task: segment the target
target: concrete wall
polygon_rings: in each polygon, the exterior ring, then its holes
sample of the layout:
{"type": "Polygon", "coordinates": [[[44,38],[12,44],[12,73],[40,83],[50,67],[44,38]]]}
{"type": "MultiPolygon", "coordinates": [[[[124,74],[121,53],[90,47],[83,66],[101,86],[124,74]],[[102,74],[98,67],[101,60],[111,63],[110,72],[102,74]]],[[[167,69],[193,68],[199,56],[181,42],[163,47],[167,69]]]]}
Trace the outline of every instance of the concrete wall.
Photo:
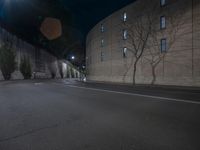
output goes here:
{"type": "MultiPolygon", "coordinates": [[[[51,73],[54,72],[56,78],[60,78],[59,68],[60,66],[64,76],[65,77],[67,77],[67,68],[70,69],[71,67],[74,73],[78,74],[77,79],[80,75],[80,74],[78,70],[69,62],[64,60],[59,60],[54,56],[49,53],[43,49],[34,46],[18,38],[14,35],[10,33],[6,30],[4,28],[0,27],[0,46],[1,46],[6,42],[12,43],[12,49],[15,51],[16,55],[16,61],[17,65],[16,70],[12,75],[12,79],[23,79],[23,77],[19,70],[20,66],[20,62],[23,57],[26,57],[30,59],[32,70],[32,78],[51,78],[51,73]]],[[[0,69],[0,80],[4,80],[4,79],[0,69]]]]}
{"type": "MultiPolygon", "coordinates": [[[[131,39],[123,40],[122,34],[123,36],[124,23],[122,20],[124,11],[127,13],[127,23],[131,24],[134,20],[135,16],[142,13],[139,6],[145,4],[146,0],[137,0],[137,1],[118,11],[112,14],[97,24],[88,34],[86,44],[87,48],[86,53],[87,79],[91,80],[109,82],[132,83],[133,70],[133,66],[131,66],[132,54],[129,50],[127,53],[127,58],[123,58],[122,51],[124,47],[132,48],[130,42],[131,39]],[[105,31],[101,33],[101,25],[104,24],[105,31]],[[101,53],[104,52],[104,58],[101,62],[101,53]],[[101,40],[104,39],[104,45],[101,47],[101,40]]],[[[164,58],[158,65],[156,68],[156,76],[157,78],[155,84],[172,85],[200,86],[200,10],[200,2],[197,0],[172,0],[170,3],[162,8],[162,13],[158,14],[157,25],[159,29],[160,17],[170,10],[176,14],[181,13],[181,20],[182,24],[180,29],[178,30],[177,37],[171,48],[166,54],[164,58]]],[[[147,52],[144,53],[138,64],[136,78],[136,83],[141,84],[150,84],[152,80],[152,71],[149,62],[145,59],[149,57],[147,52]]],[[[167,21],[167,27],[164,34],[162,34],[163,37],[170,38],[169,34],[172,28],[168,26],[168,19],[167,21]]],[[[155,0],[153,1],[159,4],[159,0],[155,0]]]]}

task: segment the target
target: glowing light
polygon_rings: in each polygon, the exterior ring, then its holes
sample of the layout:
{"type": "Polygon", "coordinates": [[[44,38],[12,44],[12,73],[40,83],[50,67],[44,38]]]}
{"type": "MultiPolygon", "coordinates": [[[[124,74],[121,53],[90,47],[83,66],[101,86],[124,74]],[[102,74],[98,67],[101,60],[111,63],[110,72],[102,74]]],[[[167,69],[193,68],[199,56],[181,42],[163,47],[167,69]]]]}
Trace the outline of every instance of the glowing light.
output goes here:
{"type": "Polygon", "coordinates": [[[75,56],[72,56],[71,59],[74,60],[75,58],[75,56]]]}

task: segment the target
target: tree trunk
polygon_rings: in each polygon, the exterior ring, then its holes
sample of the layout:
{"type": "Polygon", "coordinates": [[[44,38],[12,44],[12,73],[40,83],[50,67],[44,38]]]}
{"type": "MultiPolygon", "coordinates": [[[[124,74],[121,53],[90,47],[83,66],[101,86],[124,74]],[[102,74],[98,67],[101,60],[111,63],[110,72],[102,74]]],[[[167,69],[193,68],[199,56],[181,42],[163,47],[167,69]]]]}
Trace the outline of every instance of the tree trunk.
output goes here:
{"type": "MultiPolygon", "coordinates": [[[[125,83],[125,79],[126,79],[127,75],[130,70],[133,64],[133,61],[134,60],[132,56],[131,62],[130,65],[126,68],[126,72],[124,73],[124,75],[123,75],[123,81],[125,83]]],[[[126,62],[127,63],[127,62],[126,62]]],[[[127,64],[126,65],[127,65],[127,64]]]]}
{"type": "Polygon", "coordinates": [[[3,76],[5,80],[10,80],[11,78],[11,73],[6,73],[2,72],[3,76]]]}
{"type": "Polygon", "coordinates": [[[138,60],[136,60],[134,64],[133,77],[133,85],[137,84],[136,83],[136,76],[137,66],[138,60]]]}
{"type": "Polygon", "coordinates": [[[156,75],[155,71],[156,67],[154,66],[152,66],[152,74],[153,78],[151,84],[154,85],[156,81],[156,75]]]}

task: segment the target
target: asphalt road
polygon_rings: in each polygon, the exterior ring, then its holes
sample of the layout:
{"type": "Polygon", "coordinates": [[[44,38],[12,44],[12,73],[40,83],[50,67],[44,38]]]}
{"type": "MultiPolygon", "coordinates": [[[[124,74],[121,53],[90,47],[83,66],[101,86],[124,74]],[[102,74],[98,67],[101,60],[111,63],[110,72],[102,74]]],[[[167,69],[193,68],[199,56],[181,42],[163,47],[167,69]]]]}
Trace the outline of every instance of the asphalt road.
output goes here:
{"type": "Polygon", "coordinates": [[[73,81],[27,81],[22,82],[0,82],[0,150],[200,150],[200,93],[198,89],[177,89],[154,87],[133,87],[87,83],[81,83],[73,81]]]}

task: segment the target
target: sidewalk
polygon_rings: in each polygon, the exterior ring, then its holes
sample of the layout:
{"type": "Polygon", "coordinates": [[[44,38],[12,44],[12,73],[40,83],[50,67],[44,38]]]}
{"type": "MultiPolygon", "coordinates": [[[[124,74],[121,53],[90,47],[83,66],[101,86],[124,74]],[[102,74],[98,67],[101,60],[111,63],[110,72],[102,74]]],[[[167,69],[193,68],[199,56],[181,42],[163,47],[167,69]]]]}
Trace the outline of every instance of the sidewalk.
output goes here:
{"type": "Polygon", "coordinates": [[[187,86],[183,86],[169,85],[159,85],[143,84],[139,84],[133,85],[128,83],[124,83],[108,82],[92,81],[87,81],[87,83],[100,84],[109,85],[116,86],[120,86],[135,88],[149,88],[154,89],[152,88],[156,89],[159,88],[159,89],[163,88],[161,89],[168,89],[175,90],[173,89],[178,90],[176,89],[181,90],[192,90],[199,91],[200,93],[200,87],[187,86]]]}
{"type": "Polygon", "coordinates": [[[94,88],[100,89],[113,91],[130,93],[137,94],[162,97],[177,99],[189,100],[200,101],[200,87],[196,87],[178,86],[158,85],[136,85],[134,86],[130,84],[126,84],[110,83],[101,82],[87,81],[86,83],[82,82],[80,82],[81,85],[85,87],[94,88]]]}

